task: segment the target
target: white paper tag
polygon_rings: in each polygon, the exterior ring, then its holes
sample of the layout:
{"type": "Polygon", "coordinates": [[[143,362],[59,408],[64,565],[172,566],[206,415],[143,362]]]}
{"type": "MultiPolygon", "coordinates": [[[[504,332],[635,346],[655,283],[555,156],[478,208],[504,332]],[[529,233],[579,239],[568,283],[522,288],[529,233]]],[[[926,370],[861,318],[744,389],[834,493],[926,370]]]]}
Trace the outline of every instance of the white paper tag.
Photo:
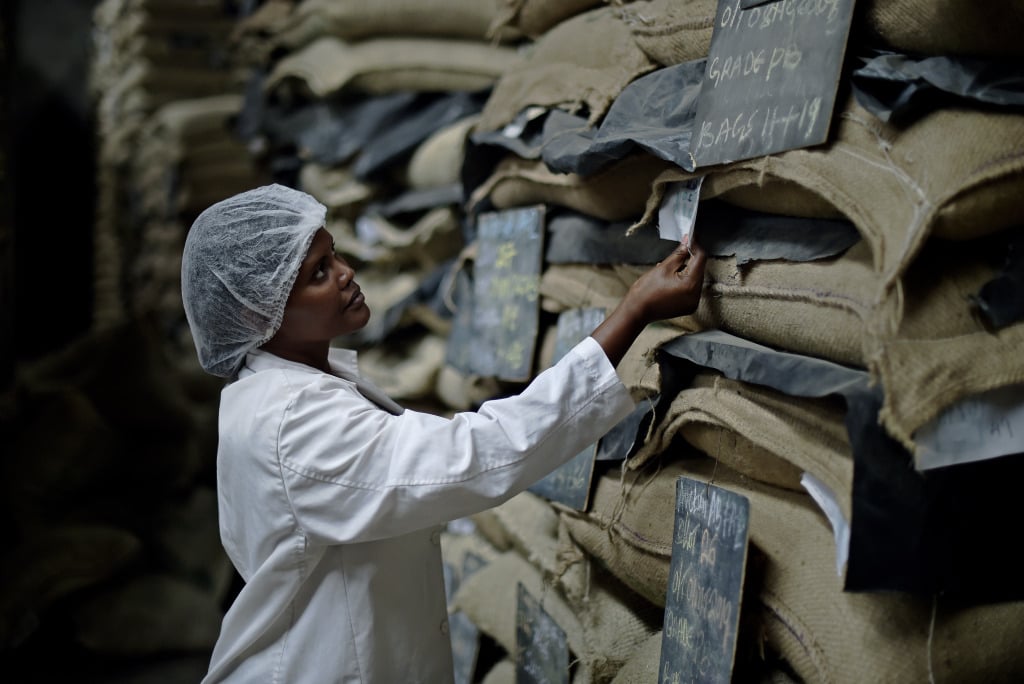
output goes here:
{"type": "Polygon", "coordinates": [[[685,238],[690,238],[694,227],[703,176],[671,184],[667,189],[660,205],[658,214],[659,232],[661,238],[676,241],[681,241],[685,238]]]}
{"type": "Polygon", "coordinates": [[[841,577],[849,555],[850,527],[833,492],[820,480],[808,472],[803,472],[801,479],[801,484],[824,512],[833,529],[836,547],[836,564],[837,574],[841,577]]]}
{"type": "Polygon", "coordinates": [[[525,110],[517,117],[503,128],[501,133],[504,137],[512,139],[518,139],[523,133],[530,122],[547,112],[546,107],[536,106],[531,106],[525,110]]]}
{"type": "Polygon", "coordinates": [[[999,457],[1024,452],[1024,385],[1011,385],[966,398],[943,411],[939,416],[916,431],[914,438],[919,448],[915,458],[917,469],[923,470],[999,457]]]}

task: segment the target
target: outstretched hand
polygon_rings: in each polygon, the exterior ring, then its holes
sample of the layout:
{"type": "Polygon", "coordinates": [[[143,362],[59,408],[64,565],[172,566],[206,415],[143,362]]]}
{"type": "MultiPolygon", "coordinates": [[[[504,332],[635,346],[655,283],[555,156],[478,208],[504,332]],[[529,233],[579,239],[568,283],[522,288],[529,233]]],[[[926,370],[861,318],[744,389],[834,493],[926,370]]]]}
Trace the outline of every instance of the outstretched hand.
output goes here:
{"type": "Polygon", "coordinates": [[[617,307],[591,335],[602,347],[611,362],[617,364],[639,334],[650,323],[693,313],[699,304],[703,286],[706,257],[704,250],[697,243],[687,244],[684,240],[670,255],[647,271],[633,283],[617,307]]]}
{"type": "Polygon", "coordinates": [[[694,312],[699,304],[703,284],[706,256],[704,250],[696,243],[689,245],[682,241],[671,254],[642,275],[630,288],[622,303],[635,311],[643,325],[656,321],[690,314],[694,312]]]}

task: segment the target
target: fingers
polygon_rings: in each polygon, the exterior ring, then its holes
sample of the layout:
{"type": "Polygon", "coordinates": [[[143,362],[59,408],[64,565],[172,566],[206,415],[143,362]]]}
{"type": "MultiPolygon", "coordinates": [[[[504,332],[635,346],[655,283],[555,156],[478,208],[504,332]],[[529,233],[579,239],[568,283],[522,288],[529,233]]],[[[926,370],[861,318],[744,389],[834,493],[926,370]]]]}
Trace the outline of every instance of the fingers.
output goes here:
{"type": "Polygon", "coordinates": [[[702,247],[696,243],[691,244],[692,254],[684,269],[677,274],[685,281],[686,286],[694,288],[702,286],[706,262],[706,253],[702,247]]]}
{"type": "Polygon", "coordinates": [[[674,272],[680,272],[684,267],[688,267],[686,260],[699,257],[702,265],[706,256],[702,247],[697,242],[688,240],[688,236],[682,240],[677,248],[667,257],[663,261],[659,263],[674,272]]]}
{"type": "Polygon", "coordinates": [[[691,255],[690,248],[685,239],[660,263],[672,272],[680,271],[684,266],[686,261],[691,255]]]}

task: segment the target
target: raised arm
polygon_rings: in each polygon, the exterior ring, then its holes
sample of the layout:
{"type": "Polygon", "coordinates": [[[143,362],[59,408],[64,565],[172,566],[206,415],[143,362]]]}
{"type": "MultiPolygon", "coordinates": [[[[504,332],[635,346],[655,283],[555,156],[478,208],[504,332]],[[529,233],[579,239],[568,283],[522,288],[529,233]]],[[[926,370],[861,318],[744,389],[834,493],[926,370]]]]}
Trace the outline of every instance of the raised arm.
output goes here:
{"type": "Polygon", "coordinates": [[[617,365],[636,338],[650,322],[691,314],[698,306],[703,286],[706,256],[704,250],[696,243],[689,245],[682,241],[679,246],[665,259],[654,266],[634,282],[618,305],[594,331],[591,335],[600,345],[613,365],[617,365]]]}

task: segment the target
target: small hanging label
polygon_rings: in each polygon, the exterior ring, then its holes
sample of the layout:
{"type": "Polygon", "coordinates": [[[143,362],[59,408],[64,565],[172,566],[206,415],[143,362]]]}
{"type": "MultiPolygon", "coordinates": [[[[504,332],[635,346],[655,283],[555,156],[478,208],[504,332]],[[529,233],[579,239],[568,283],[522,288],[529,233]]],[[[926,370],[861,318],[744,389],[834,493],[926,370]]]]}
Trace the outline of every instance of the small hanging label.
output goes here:
{"type": "Polygon", "coordinates": [[[700,682],[730,684],[735,654],[739,614],[747,551],[749,512],[749,501],[740,494],[682,476],[677,481],[673,542],[663,630],[659,682],[672,683],[700,682]]]}
{"type": "Polygon", "coordinates": [[[676,241],[681,241],[685,238],[691,237],[695,222],[703,176],[670,184],[666,190],[660,206],[658,216],[659,234],[661,238],[676,241]]]}

